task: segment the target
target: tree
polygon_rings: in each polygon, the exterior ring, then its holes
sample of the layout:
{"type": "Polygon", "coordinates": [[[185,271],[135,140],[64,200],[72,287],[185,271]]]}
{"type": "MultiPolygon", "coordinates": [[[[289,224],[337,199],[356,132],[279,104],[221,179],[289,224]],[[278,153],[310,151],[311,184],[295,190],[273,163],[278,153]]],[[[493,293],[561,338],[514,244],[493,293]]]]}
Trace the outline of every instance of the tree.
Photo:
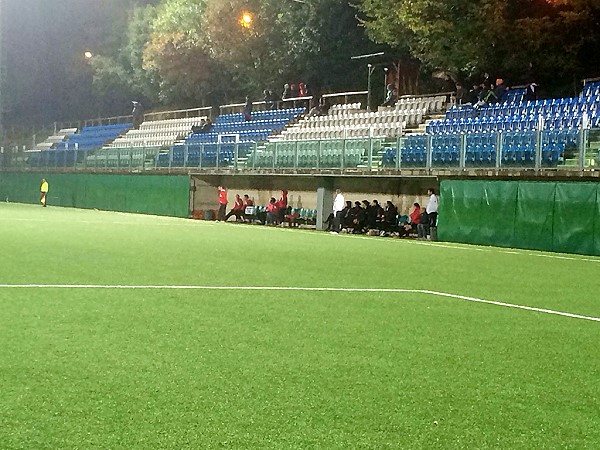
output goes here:
{"type": "Polygon", "coordinates": [[[593,67],[585,53],[598,39],[598,3],[594,0],[556,0],[552,1],[506,0],[449,0],[442,2],[431,0],[362,0],[357,7],[364,15],[363,22],[373,40],[395,46],[405,46],[431,70],[436,69],[455,71],[466,77],[476,77],[480,73],[487,71],[520,82],[532,77],[550,84],[559,85],[567,78],[586,75],[593,67]],[[587,30],[583,34],[577,30],[587,30]]]}

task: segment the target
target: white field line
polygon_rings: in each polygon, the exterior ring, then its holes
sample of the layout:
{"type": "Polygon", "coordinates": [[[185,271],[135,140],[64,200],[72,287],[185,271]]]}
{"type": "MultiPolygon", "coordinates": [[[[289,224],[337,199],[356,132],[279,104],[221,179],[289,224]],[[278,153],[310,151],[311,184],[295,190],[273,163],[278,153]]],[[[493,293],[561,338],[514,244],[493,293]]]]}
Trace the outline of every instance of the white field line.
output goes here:
{"type": "Polygon", "coordinates": [[[0,289],[101,289],[124,290],[214,290],[281,291],[339,292],[384,293],[408,293],[425,294],[462,300],[472,302],[488,304],[504,307],[524,310],[596,322],[600,322],[600,318],[552,310],[483,299],[429,290],[417,289],[371,288],[343,288],[321,287],[288,287],[266,286],[209,286],[177,285],[98,285],[94,284],[86,285],[46,284],[0,284],[0,289]]]}

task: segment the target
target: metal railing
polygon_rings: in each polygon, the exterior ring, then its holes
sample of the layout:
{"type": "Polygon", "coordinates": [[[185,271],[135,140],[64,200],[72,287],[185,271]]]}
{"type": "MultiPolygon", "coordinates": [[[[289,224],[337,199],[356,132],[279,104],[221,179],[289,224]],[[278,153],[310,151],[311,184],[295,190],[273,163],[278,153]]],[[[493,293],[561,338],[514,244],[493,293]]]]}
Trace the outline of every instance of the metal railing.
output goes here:
{"type": "Polygon", "coordinates": [[[422,135],[393,138],[378,136],[359,138],[240,143],[182,144],[169,147],[109,148],[94,151],[68,150],[24,151],[19,148],[0,149],[0,168],[5,170],[20,169],[119,170],[130,171],[176,169],[223,171],[295,171],[304,170],[399,171],[411,169],[428,170],[443,169],[451,172],[460,173],[473,169],[535,170],[554,169],[581,171],[587,169],[598,169],[600,165],[600,129],[583,129],[560,132],[551,130],[528,132],[466,133],[451,135],[422,135]]]}
{"type": "MultiPolygon", "coordinates": [[[[304,107],[308,110],[313,97],[314,96],[304,96],[302,97],[289,98],[283,99],[279,99],[271,101],[262,101],[252,102],[253,110],[256,111],[262,111],[272,109],[285,109],[299,107],[304,107]]],[[[244,103],[234,103],[220,106],[219,107],[220,114],[238,113],[243,111],[246,104],[244,103]]]]}

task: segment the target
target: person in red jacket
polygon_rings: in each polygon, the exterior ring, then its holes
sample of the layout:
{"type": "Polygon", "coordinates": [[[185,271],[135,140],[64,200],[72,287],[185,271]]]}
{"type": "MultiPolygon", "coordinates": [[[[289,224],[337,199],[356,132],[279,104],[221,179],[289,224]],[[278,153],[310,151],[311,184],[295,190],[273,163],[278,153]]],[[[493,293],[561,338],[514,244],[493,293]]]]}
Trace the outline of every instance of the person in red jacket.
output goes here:
{"type": "Polygon", "coordinates": [[[243,198],[244,212],[244,217],[243,215],[244,220],[247,220],[251,221],[256,218],[256,211],[254,207],[254,202],[250,199],[248,194],[244,194],[243,198]]]}
{"type": "Polygon", "coordinates": [[[242,217],[243,219],[244,211],[244,203],[242,199],[239,194],[236,194],[235,202],[233,207],[227,215],[226,215],[224,220],[226,221],[233,215],[235,215],[236,219],[236,221],[241,219],[242,217]]]}
{"type": "Polygon", "coordinates": [[[421,211],[420,210],[421,208],[419,203],[415,203],[413,204],[414,208],[412,212],[409,214],[411,226],[413,224],[416,231],[416,225],[418,225],[419,224],[421,211]]]}
{"type": "Polygon", "coordinates": [[[222,186],[218,186],[218,197],[219,207],[217,219],[219,221],[225,220],[225,215],[227,203],[227,192],[226,188],[222,186]]]}
{"type": "Polygon", "coordinates": [[[287,213],[288,200],[287,195],[288,195],[288,191],[286,190],[282,190],[280,199],[276,202],[275,206],[277,207],[278,217],[278,222],[281,223],[283,222],[285,214],[287,213]]]}
{"type": "Polygon", "coordinates": [[[276,200],[272,196],[269,203],[266,208],[266,224],[276,225],[278,222],[278,209],[276,200]]]}

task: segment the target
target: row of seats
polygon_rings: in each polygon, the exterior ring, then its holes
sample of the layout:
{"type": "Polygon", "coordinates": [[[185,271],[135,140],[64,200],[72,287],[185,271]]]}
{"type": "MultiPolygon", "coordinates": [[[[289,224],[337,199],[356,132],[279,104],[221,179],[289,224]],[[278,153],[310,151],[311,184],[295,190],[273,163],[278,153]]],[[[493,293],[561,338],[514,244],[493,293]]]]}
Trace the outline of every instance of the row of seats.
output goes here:
{"type": "MultiPolygon", "coordinates": [[[[156,157],[156,165],[159,167],[215,167],[218,163],[220,167],[232,166],[235,160],[236,148],[235,144],[199,144],[176,144],[169,153],[159,153],[156,157]]],[[[253,145],[248,143],[242,143],[237,146],[238,159],[245,160],[253,148],[253,145]]]]}
{"type": "Polygon", "coordinates": [[[423,109],[419,110],[407,110],[399,112],[392,110],[385,110],[374,112],[360,112],[352,114],[346,114],[317,116],[312,120],[307,120],[305,125],[301,128],[318,128],[330,126],[351,126],[365,124],[402,124],[406,122],[413,123],[417,122],[420,114],[421,119],[423,114],[423,109]]]}
{"type": "Polygon", "coordinates": [[[207,120],[207,116],[199,116],[195,117],[190,117],[173,119],[153,120],[145,121],[140,125],[139,130],[148,131],[168,131],[174,129],[180,130],[182,128],[191,129],[192,126],[198,125],[203,121],[207,120]]]}
{"type": "Polygon", "coordinates": [[[425,110],[425,114],[430,114],[442,111],[446,100],[446,96],[442,95],[437,96],[421,97],[417,98],[413,97],[405,97],[398,99],[394,107],[396,111],[414,110],[425,110]]]}
{"type": "Polygon", "coordinates": [[[155,156],[159,151],[155,148],[112,148],[108,147],[89,154],[85,158],[85,163],[86,167],[96,167],[100,168],[105,167],[111,168],[124,167],[143,167],[146,161],[152,161],[155,156]]]}
{"type": "Polygon", "coordinates": [[[55,147],[57,143],[65,140],[71,135],[77,133],[77,128],[65,128],[61,129],[54,135],[49,136],[46,140],[36,145],[33,150],[49,150],[55,147]]]}
{"type": "Polygon", "coordinates": [[[55,149],[60,150],[67,149],[75,149],[83,151],[95,150],[112,141],[127,130],[132,127],[132,123],[126,123],[122,124],[117,124],[93,126],[87,126],[82,128],[79,133],[69,135],[65,141],[60,142],[55,145],[55,149]]]}
{"type": "MultiPolygon", "coordinates": [[[[433,165],[449,165],[458,164],[463,135],[465,144],[465,160],[467,164],[476,163],[491,166],[496,165],[496,153],[500,151],[502,165],[530,165],[535,162],[536,142],[536,132],[508,132],[503,134],[494,133],[476,134],[478,133],[439,135],[410,135],[405,139],[401,148],[401,161],[403,165],[412,166],[423,166],[426,162],[428,145],[431,149],[432,161],[433,165]]],[[[576,152],[578,145],[578,132],[573,130],[543,133],[541,143],[542,163],[548,166],[555,166],[562,161],[566,148],[576,152]]],[[[385,152],[384,163],[389,164],[395,164],[396,151],[395,147],[388,147],[385,152]]]]}
{"type": "Polygon", "coordinates": [[[596,81],[594,82],[589,82],[585,84],[581,94],[582,97],[600,96],[600,81],[596,81]]]}
{"type": "Polygon", "coordinates": [[[210,132],[193,134],[187,137],[185,141],[186,144],[207,144],[220,142],[227,143],[241,142],[245,143],[258,142],[267,140],[273,133],[281,131],[289,122],[297,119],[299,115],[305,112],[305,108],[293,108],[287,109],[262,111],[252,112],[250,121],[246,121],[242,113],[230,114],[226,114],[218,116],[210,132]]]}
{"type": "Polygon", "coordinates": [[[125,135],[114,140],[110,147],[117,148],[129,148],[146,147],[169,146],[173,145],[176,140],[188,135],[191,131],[193,126],[201,125],[202,120],[206,120],[206,117],[194,117],[190,118],[171,119],[155,121],[144,121],[137,130],[133,129],[129,130],[125,135]]]}
{"type": "MultiPolygon", "coordinates": [[[[292,120],[305,111],[305,108],[287,108],[289,109],[284,109],[260,111],[253,111],[251,114],[251,120],[283,119],[292,120]]],[[[245,119],[243,113],[233,113],[231,114],[225,114],[219,115],[215,121],[215,124],[228,123],[243,122],[245,119]]]]}
{"type": "Polygon", "coordinates": [[[324,168],[355,167],[364,163],[368,153],[370,144],[369,139],[354,139],[343,141],[339,140],[282,142],[275,142],[267,143],[265,148],[257,150],[254,160],[250,159],[248,164],[257,167],[297,167],[304,168],[319,167],[324,168]]]}
{"type": "Polygon", "coordinates": [[[359,111],[363,105],[359,102],[354,102],[356,103],[338,104],[332,105],[329,109],[329,114],[339,114],[339,113],[359,111]]]}
{"type": "MultiPolygon", "coordinates": [[[[539,117],[513,116],[515,117],[481,118],[455,119],[440,121],[431,121],[426,127],[426,133],[434,135],[442,134],[490,132],[511,131],[536,131],[539,127],[539,117]]],[[[568,130],[581,128],[582,122],[582,118],[567,117],[564,116],[548,118],[543,121],[543,130],[568,130]]],[[[596,127],[600,126],[600,115],[591,119],[590,123],[592,127],[596,127]]]]}
{"type": "Polygon", "coordinates": [[[477,117],[494,117],[507,115],[512,116],[520,114],[525,115],[539,114],[546,115],[578,115],[587,112],[591,115],[600,109],[600,95],[595,96],[539,100],[526,102],[522,104],[510,104],[504,103],[484,106],[477,108],[471,105],[463,105],[450,108],[446,113],[446,119],[455,119],[477,117]]]}
{"type": "Polygon", "coordinates": [[[377,124],[373,125],[365,124],[360,125],[356,125],[351,128],[343,126],[338,126],[303,129],[291,129],[280,137],[284,139],[272,139],[271,142],[296,141],[308,140],[337,139],[380,137],[396,137],[400,136],[402,132],[403,124],[377,124]]]}
{"type": "Polygon", "coordinates": [[[425,110],[413,111],[406,114],[402,111],[354,112],[343,116],[333,115],[309,117],[295,126],[284,129],[280,135],[276,136],[270,140],[277,141],[282,140],[331,139],[338,138],[380,136],[396,137],[400,135],[405,127],[418,125],[423,121],[425,110]]]}

